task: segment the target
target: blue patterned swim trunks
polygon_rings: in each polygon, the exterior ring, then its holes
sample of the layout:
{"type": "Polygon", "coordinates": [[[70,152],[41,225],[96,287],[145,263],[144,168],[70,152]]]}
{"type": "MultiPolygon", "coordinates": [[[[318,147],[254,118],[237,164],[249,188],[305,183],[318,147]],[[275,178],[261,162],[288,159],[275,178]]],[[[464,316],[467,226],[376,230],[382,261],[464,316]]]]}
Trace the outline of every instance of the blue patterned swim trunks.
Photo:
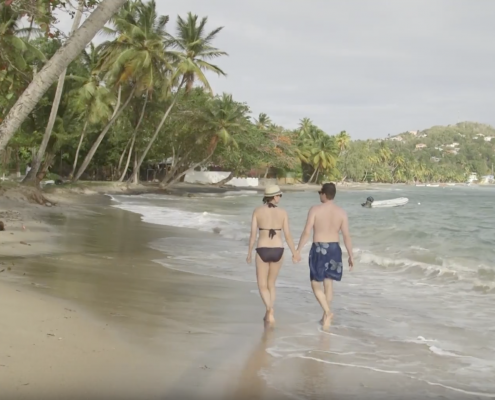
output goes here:
{"type": "Polygon", "coordinates": [[[338,242],[323,243],[321,242],[316,242],[312,245],[309,256],[310,280],[321,282],[325,279],[331,279],[337,281],[341,281],[343,272],[342,251],[338,242]]]}

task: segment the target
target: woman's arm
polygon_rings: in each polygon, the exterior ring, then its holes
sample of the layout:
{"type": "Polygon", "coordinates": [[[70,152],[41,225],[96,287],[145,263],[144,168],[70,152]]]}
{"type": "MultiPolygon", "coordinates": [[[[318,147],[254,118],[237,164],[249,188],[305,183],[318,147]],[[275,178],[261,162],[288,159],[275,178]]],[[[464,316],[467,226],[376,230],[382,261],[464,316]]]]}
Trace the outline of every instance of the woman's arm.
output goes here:
{"type": "Polygon", "coordinates": [[[249,246],[248,255],[246,261],[250,264],[251,262],[252,254],[255,243],[256,242],[257,234],[258,227],[256,215],[256,209],[253,213],[252,217],[251,226],[251,230],[249,242],[249,246]]]}
{"type": "Polygon", "coordinates": [[[283,230],[286,241],[291,251],[293,256],[295,256],[296,252],[296,251],[294,243],[293,238],[290,231],[288,214],[284,211],[285,215],[283,226],[283,230]]]}

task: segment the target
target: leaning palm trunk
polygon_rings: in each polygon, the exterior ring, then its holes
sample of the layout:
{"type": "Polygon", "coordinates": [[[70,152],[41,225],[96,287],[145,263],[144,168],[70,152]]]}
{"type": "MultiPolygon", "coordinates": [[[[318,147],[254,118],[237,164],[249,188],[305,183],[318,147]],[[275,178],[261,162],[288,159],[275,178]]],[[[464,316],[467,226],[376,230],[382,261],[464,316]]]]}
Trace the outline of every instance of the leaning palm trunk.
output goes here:
{"type": "Polygon", "coordinates": [[[183,176],[187,174],[188,171],[192,170],[208,161],[213,155],[213,152],[211,152],[208,157],[207,157],[201,161],[195,164],[191,167],[186,169],[176,176],[170,179],[167,183],[163,184],[164,183],[160,184],[160,187],[165,187],[173,184],[180,180],[183,176]]]}
{"type": "Polygon", "coordinates": [[[312,183],[313,182],[313,178],[314,178],[318,170],[318,168],[316,168],[310,178],[308,182],[308,183],[312,183]]]}
{"type": "Polygon", "coordinates": [[[0,125],[0,151],[4,149],[9,141],[42,97],[69,64],[73,60],[79,55],[90,41],[94,38],[96,34],[127,0],[103,0],[94,11],[76,32],[71,36],[45,65],[40,72],[36,74],[29,85],[19,98],[6,117],[0,125]]]}
{"type": "Polygon", "coordinates": [[[242,157],[241,157],[238,162],[238,163],[233,169],[227,177],[214,184],[215,186],[219,186],[220,187],[227,183],[234,178],[239,168],[242,161],[242,157]]]}
{"type": "Polygon", "coordinates": [[[160,183],[160,187],[163,187],[168,185],[175,177],[178,171],[180,170],[184,171],[184,167],[187,171],[189,168],[185,166],[188,164],[188,160],[190,155],[192,152],[192,150],[188,151],[185,155],[181,157],[181,161],[179,161],[175,162],[175,154],[174,157],[174,161],[170,171],[166,174],[165,175],[160,183]]]}
{"type": "Polygon", "coordinates": [[[315,183],[318,183],[319,173],[320,175],[320,170],[318,167],[316,176],[315,181],[315,183]]]}
{"type": "Polygon", "coordinates": [[[183,79],[178,88],[176,93],[173,98],[172,102],[166,111],[156,130],[155,130],[154,134],[146,147],[138,161],[132,174],[132,180],[135,176],[139,176],[139,171],[142,164],[148,153],[158,136],[162,128],[172,109],[176,103],[177,99],[178,99],[179,93],[185,81],[183,79]]]}
{"type": "Polygon", "coordinates": [[[127,142],[125,147],[122,152],[120,157],[119,160],[116,172],[118,174],[120,174],[122,163],[125,155],[126,155],[128,148],[132,141],[132,136],[127,142]]]}
{"type": "Polygon", "coordinates": [[[232,171],[227,177],[223,179],[218,182],[214,183],[214,186],[216,186],[220,187],[227,183],[234,178],[236,172],[234,171],[232,171]]]}
{"type": "Polygon", "coordinates": [[[122,88],[122,84],[120,84],[118,89],[118,93],[116,105],[114,111],[112,115],[112,119],[120,108],[121,100],[122,88]]]}
{"type": "Polygon", "coordinates": [[[120,153],[119,163],[117,166],[117,174],[120,174],[120,168],[122,167],[122,163],[124,160],[124,156],[126,155],[127,151],[128,148],[132,141],[132,136],[127,142],[124,148],[124,151],[123,149],[121,155],[120,153]]]}
{"type": "Polygon", "coordinates": [[[118,182],[123,182],[124,179],[126,174],[129,167],[130,162],[134,147],[136,136],[137,135],[133,134],[126,162],[125,166],[119,179],[118,182]]]}
{"type": "MultiPolygon", "coordinates": [[[[148,101],[148,92],[146,92],[145,98],[140,117],[136,126],[133,133],[132,138],[131,150],[129,151],[129,155],[126,166],[119,181],[119,183],[123,181],[128,168],[130,159],[130,155],[134,146],[136,140],[137,134],[143,120],[148,101]]],[[[132,177],[132,183],[138,184],[139,180],[139,167],[133,168],[132,177]]],[[[137,155],[137,148],[136,153],[137,155]]]]}
{"type": "Polygon", "coordinates": [[[80,149],[82,145],[84,139],[88,124],[88,121],[86,121],[83,128],[75,155],[73,166],[70,174],[69,175],[69,179],[73,179],[72,178],[77,166],[80,149]]]}
{"type": "MultiPolygon", "coordinates": [[[[39,149],[37,154],[32,161],[32,168],[23,180],[23,183],[30,183],[37,186],[39,183],[37,177],[38,172],[40,167],[56,120],[61,99],[67,70],[67,68],[65,68],[60,75],[59,78],[47,126],[39,149]]],[[[79,4],[69,36],[72,36],[79,26],[82,16],[84,4],[84,0],[80,0],[79,4]]]]}
{"type": "Polygon", "coordinates": [[[126,101],[118,111],[107,124],[103,130],[100,134],[88,153],[85,158],[82,164],[72,182],[77,182],[80,178],[87,168],[98,148],[107,133],[119,117],[123,111],[129,104],[134,94],[136,87],[134,87],[131,92],[126,101]]]}

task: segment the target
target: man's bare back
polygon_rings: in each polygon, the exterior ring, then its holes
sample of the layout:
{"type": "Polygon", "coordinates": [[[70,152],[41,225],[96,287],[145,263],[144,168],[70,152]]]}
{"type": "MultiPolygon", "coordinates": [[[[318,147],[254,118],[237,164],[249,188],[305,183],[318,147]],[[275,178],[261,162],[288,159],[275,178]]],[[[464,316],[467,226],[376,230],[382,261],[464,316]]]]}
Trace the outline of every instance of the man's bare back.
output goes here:
{"type": "Polygon", "coordinates": [[[349,231],[348,217],[345,211],[333,202],[336,192],[336,187],[332,182],[323,185],[319,193],[321,204],[310,208],[306,224],[298,245],[296,257],[300,261],[300,252],[313,232],[313,242],[309,256],[310,278],[313,291],[324,312],[321,322],[324,328],[328,328],[333,315],[330,310],[330,304],[333,294],[333,280],[341,281],[343,269],[342,254],[339,242],[341,233],[349,256],[348,260],[350,271],[353,266],[353,257],[352,244],[349,231]],[[324,290],[320,287],[323,281],[324,290]]]}
{"type": "Polygon", "coordinates": [[[339,242],[339,234],[345,221],[347,220],[347,214],[343,209],[332,202],[328,202],[311,208],[310,213],[314,218],[313,235],[313,242],[339,242]]]}

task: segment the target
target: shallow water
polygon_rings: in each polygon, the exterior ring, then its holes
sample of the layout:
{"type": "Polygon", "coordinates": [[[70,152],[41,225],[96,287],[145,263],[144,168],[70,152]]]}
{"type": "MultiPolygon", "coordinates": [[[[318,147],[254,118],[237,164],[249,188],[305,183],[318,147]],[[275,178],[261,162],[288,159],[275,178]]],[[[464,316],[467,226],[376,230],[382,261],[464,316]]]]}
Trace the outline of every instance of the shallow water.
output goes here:
{"type": "MultiPolygon", "coordinates": [[[[278,306],[288,310],[301,321],[293,336],[277,339],[267,351],[277,362],[262,373],[271,386],[287,391],[289,383],[274,380],[269,368],[292,368],[297,360],[321,364],[319,368],[358,368],[374,374],[396,374],[399,379],[424,383],[426,387],[448,389],[452,396],[495,397],[495,306],[495,249],[495,218],[492,205],[495,194],[494,188],[462,187],[435,188],[398,186],[376,191],[368,190],[338,193],[336,202],[348,211],[356,256],[355,272],[345,271],[343,281],[335,285],[334,311],[336,316],[331,343],[327,349],[322,348],[321,334],[314,323],[322,316],[309,287],[309,272],[305,262],[294,266],[288,259],[279,277],[278,306]],[[379,200],[405,196],[411,201],[405,207],[384,209],[364,209],[359,205],[370,195],[379,200]]],[[[259,195],[246,191],[184,199],[163,195],[113,196],[115,207],[141,214],[144,221],[155,224],[182,227],[208,232],[219,231],[218,236],[206,235],[189,243],[182,238],[157,238],[148,245],[167,254],[167,258],[156,261],[167,267],[198,274],[242,281],[255,282],[254,267],[245,264],[250,217],[254,207],[260,204],[259,195]]],[[[293,235],[297,238],[302,230],[308,208],[319,200],[316,193],[285,193],[281,204],[289,213],[293,235]]],[[[319,379],[325,380],[325,372],[319,379]]],[[[301,398],[309,397],[302,392],[301,398]]]]}

